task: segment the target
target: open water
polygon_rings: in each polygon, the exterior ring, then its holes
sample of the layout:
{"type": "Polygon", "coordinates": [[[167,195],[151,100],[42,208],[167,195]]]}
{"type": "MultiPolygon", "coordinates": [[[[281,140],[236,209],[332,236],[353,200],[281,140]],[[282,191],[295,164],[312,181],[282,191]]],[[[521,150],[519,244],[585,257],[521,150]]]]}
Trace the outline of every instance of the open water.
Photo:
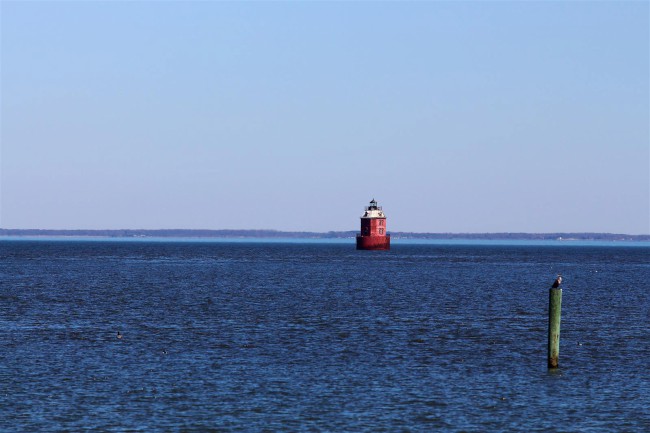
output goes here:
{"type": "Polygon", "coordinates": [[[355,251],[353,244],[283,243],[0,241],[0,431],[38,432],[61,431],[315,432],[546,431],[583,432],[650,432],[650,246],[394,245],[390,252],[355,251]],[[558,272],[564,275],[560,359],[560,369],[549,372],[546,363],[548,288],[558,272]]]}

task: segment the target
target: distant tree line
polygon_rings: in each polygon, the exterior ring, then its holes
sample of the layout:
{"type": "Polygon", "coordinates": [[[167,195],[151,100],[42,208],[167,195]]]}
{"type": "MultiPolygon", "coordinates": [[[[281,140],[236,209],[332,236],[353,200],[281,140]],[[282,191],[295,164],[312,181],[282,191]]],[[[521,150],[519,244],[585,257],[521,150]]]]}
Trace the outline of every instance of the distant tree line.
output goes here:
{"type": "MultiPolygon", "coordinates": [[[[306,238],[321,239],[354,238],[358,231],[340,231],[318,232],[296,231],[258,230],[215,230],[171,229],[149,230],[140,229],[114,230],[60,230],[38,229],[0,229],[0,236],[30,236],[34,237],[45,236],[94,237],[125,238],[143,237],[170,238],[306,238]]],[[[426,233],[404,232],[391,232],[392,238],[442,240],[446,239],[487,240],[583,240],[606,241],[650,241],[650,235],[637,235],[602,233],[426,233]]]]}

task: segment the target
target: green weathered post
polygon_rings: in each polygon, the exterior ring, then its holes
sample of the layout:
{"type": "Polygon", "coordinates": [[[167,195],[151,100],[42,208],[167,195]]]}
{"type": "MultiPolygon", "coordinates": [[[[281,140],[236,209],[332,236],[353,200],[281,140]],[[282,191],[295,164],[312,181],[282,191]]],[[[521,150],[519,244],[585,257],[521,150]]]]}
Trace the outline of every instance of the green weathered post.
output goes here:
{"type": "Polygon", "coordinates": [[[560,330],[561,311],[562,293],[562,289],[558,288],[551,288],[549,291],[549,316],[548,339],[548,368],[558,368],[559,352],[560,330]]]}

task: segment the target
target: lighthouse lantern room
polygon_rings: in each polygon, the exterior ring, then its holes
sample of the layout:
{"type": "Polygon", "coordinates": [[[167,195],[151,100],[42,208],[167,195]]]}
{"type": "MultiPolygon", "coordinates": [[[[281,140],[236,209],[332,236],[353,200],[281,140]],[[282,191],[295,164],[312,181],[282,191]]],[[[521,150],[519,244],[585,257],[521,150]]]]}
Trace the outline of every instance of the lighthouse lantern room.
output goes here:
{"type": "Polygon", "coordinates": [[[361,230],[356,239],[357,250],[390,250],[390,236],[386,231],[386,217],[381,206],[378,206],[374,198],[365,209],[364,213],[361,217],[361,230]]]}

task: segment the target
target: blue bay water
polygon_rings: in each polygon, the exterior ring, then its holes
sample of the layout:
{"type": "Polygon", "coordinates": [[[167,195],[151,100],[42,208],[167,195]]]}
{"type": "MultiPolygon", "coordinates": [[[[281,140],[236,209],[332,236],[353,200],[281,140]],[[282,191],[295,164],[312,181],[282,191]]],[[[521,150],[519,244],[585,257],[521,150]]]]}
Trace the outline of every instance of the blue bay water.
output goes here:
{"type": "Polygon", "coordinates": [[[333,243],[10,241],[0,241],[0,324],[3,336],[0,357],[0,431],[368,431],[574,431],[579,432],[650,431],[650,261],[649,246],[552,245],[395,244],[390,252],[355,251],[352,243],[333,243]],[[558,272],[564,276],[560,369],[550,372],[546,367],[548,288],[558,272]]]}

